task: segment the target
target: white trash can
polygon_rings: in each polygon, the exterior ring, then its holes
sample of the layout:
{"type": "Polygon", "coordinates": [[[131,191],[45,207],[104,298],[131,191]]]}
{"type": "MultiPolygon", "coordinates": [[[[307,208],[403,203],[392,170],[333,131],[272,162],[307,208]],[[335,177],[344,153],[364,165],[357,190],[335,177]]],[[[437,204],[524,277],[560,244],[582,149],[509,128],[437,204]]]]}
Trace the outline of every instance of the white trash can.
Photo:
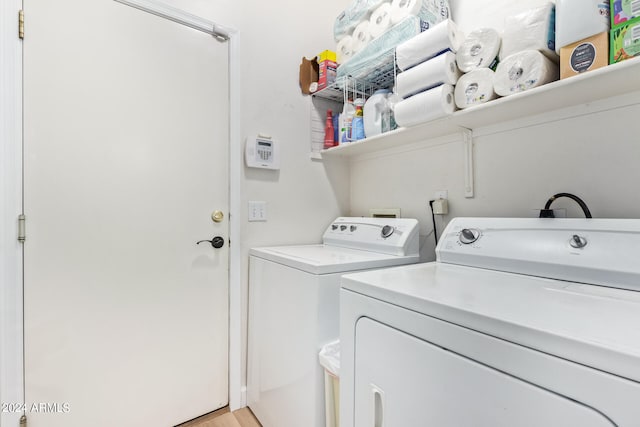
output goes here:
{"type": "Polygon", "coordinates": [[[325,398],[325,409],[326,427],[339,427],[339,380],[340,358],[340,342],[338,340],[324,345],[319,353],[319,362],[324,368],[325,398]]]}

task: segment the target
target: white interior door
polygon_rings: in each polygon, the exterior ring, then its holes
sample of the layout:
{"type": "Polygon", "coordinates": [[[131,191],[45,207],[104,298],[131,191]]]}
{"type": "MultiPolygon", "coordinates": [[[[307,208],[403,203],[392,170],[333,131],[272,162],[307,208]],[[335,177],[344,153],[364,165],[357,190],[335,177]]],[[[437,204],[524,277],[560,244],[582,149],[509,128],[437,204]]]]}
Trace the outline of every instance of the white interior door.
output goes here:
{"type": "Polygon", "coordinates": [[[28,233],[25,249],[25,382],[29,427],[121,426],[171,426],[224,406],[228,400],[228,53],[226,44],[200,32],[109,0],[30,0],[24,4],[29,27],[24,41],[25,199],[28,233]],[[220,250],[196,241],[222,235],[226,242],[220,250]],[[210,217],[215,209],[226,213],[223,221],[215,224],[210,217]]]}

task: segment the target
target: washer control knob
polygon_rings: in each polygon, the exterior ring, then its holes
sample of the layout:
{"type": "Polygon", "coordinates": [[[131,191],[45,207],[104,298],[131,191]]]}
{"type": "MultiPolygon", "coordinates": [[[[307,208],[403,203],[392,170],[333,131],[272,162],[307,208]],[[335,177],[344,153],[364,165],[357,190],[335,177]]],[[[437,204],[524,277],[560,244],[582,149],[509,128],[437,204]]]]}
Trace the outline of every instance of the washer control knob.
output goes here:
{"type": "Polygon", "coordinates": [[[335,231],[336,230],[338,229],[338,225],[334,224],[332,224],[331,229],[335,231]]]}
{"type": "Polygon", "coordinates": [[[394,227],[389,225],[385,225],[384,227],[383,225],[381,232],[381,236],[386,239],[387,238],[391,236],[394,233],[395,229],[394,227]]]}
{"type": "Polygon", "coordinates": [[[357,226],[355,225],[351,225],[350,227],[350,231],[353,232],[355,232],[357,230],[357,226]]]}
{"type": "Polygon", "coordinates": [[[581,249],[585,247],[586,246],[588,242],[587,241],[584,237],[577,235],[573,235],[570,241],[570,246],[577,249],[581,249]]]}
{"type": "Polygon", "coordinates": [[[340,228],[341,231],[345,231],[347,228],[347,226],[345,225],[341,225],[340,228]]]}
{"type": "Polygon", "coordinates": [[[462,230],[461,231],[459,235],[459,241],[463,244],[471,244],[478,240],[480,233],[478,230],[474,229],[468,229],[466,228],[462,230]]]}

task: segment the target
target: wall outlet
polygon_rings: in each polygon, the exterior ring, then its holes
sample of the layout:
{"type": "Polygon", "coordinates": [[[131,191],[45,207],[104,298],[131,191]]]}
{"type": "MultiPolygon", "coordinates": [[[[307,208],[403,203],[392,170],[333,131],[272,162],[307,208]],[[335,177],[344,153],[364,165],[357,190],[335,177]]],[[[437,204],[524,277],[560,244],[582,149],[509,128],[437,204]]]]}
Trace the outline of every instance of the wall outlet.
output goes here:
{"type": "Polygon", "coordinates": [[[266,201],[248,201],[248,221],[252,222],[263,221],[267,221],[267,205],[266,201]]]}

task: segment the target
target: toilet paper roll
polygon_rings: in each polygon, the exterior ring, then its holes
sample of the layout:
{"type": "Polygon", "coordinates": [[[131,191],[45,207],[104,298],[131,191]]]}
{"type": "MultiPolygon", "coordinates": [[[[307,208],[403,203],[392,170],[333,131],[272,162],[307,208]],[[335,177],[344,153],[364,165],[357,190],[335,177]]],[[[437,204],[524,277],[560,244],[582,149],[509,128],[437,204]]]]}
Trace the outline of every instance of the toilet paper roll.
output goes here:
{"type": "Polygon", "coordinates": [[[369,21],[364,21],[357,25],[352,35],[352,49],[354,53],[356,53],[363,49],[369,42],[371,39],[371,35],[369,31],[369,21]]]}
{"type": "Polygon", "coordinates": [[[610,6],[609,1],[597,0],[556,0],[556,36],[555,51],[559,54],[561,48],[597,34],[609,31],[610,27],[610,6]]]}
{"type": "Polygon", "coordinates": [[[337,45],[336,50],[337,63],[340,64],[346,63],[353,55],[353,50],[352,43],[353,45],[353,40],[351,36],[345,36],[339,41],[337,45]]]}
{"type": "Polygon", "coordinates": [[[399,68],[403,71],[411,67],[421,63],[448,50],[456,52],[464,39],[463,33],[459,31],[456,25],[453,21],[448,19],[423,32],[401,44],[396,47],[396,61],[399,68]]]}
{"type": "Polygon", "coordinates": [[[423,20],[426,28],[430,28],[441,21],[446,20],[449,16],[449,0],[393,0],[391,4],[391,22],[393,26],[408,16],[418,16],[423,20]]]}
{"type": "Polygon", "coordinates": [[[559,57],[555,50],[555,4],[550,2],[541,7],[535,8],[516,15],[508,16],[505,20],[505,27],[502,39],[502,49],[500,55],[501,59],[512,54],[526,50],[538,50],[555,62],[559,62],[559,57]]]}
{"type": "Polygon", "coordinates": [[[526,50],[509,56],[503,59],[498,66],[494,75],[494,89],[497,94],[501,96],[506,96],[540,86],[559,79],[559,66],[537,50],[526,50]]]}
{"type": "Polygon", "coordinates": [[[438,119],[451,114],[455,111],[454,90],[452,85],[444,84],[434,88],[420,93],[406,99],[394,105],[394,116],[398,125],[404,127],[408,127],[438,119]]]}
{"type": "Polygon", "coordinates": [[[478,68],[491,68],[495,70],[497,66],[499,53],[501,45],[501,38],[498,32],[491,28],[482,28],[473,31],[468,34],[456,53],[456,59],[459,70],[466,73],[478,68]]]}
{"type": "Polygon", "coordinates": [[[408,70],[398,74],[396,82],[396,91],[401,97],[405,98],[422,91],[445,83],[455,85],[461,74],[456,64],[456,57],[454,53],[450,52],[445,52],[408,70]]]}
{"type": "Polygon", "coordinates": [[[369,32],[372,38],[376,38],[383,34],[391,25],[391,3],[384,3],[380,6],[374,10],[369,20],[369,32]]]}
{"type": "Polygon", "coordinates": [[[462,109],[481,104],[496,98],[497,96],[494,90],[493,82],[494,78],[494,71],[489,68],[478,68],[468,73],[463,75],[458,81],[455,87],[454,94],[455,102],[457,107],[462,109]]]}

